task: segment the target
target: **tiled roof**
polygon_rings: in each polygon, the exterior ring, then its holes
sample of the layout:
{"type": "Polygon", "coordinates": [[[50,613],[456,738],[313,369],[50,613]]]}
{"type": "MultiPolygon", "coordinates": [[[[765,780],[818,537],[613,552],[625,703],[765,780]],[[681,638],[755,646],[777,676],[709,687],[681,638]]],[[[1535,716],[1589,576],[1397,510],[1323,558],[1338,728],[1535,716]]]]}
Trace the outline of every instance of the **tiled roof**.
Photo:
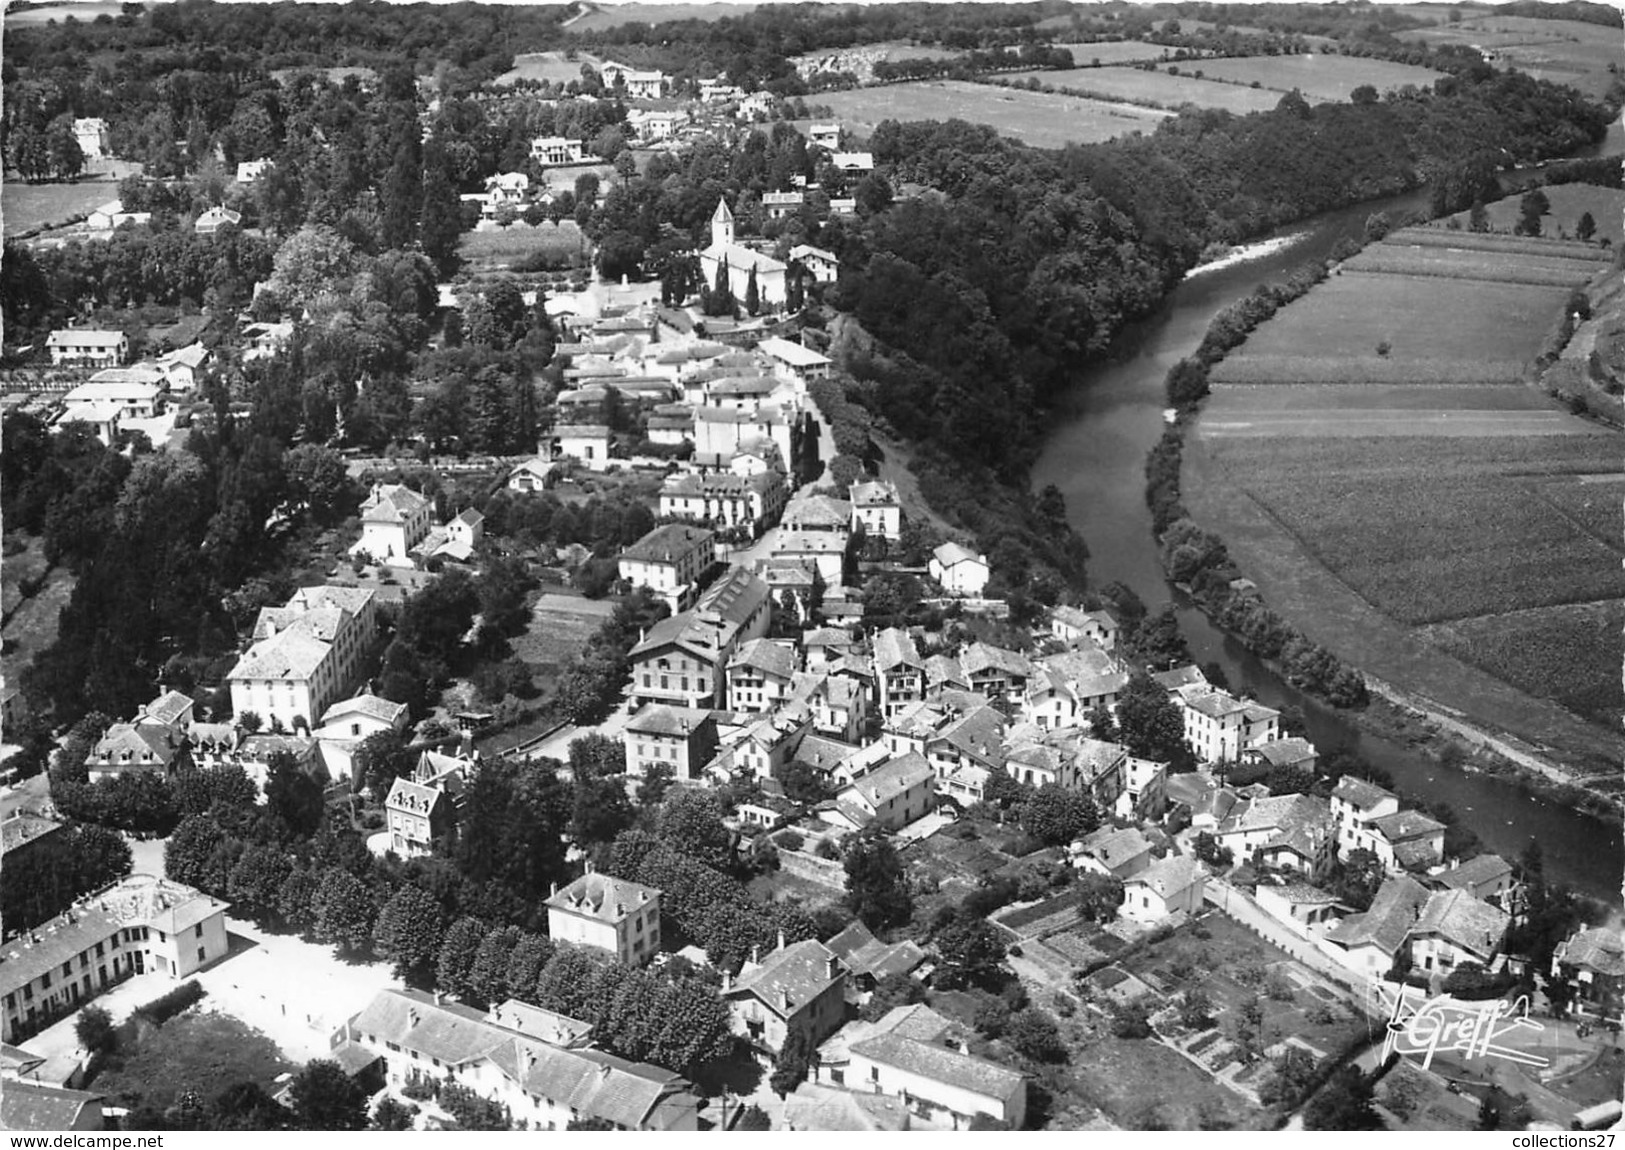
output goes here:
{"type": "Polygon", "coordinates": [[[841,793],[845,794],[855,790],[867,801],[878,806],[933,778],[936,774],[929,763],[918,752],[909,752],[891,760],[884,765],[858,779],[841,793]]]}
{"type": "Polygon", "coordinates": [[[825,945],[814,940],[807,940],[773,951],[757,967],[747,964],[725,997],[740,997],[746,994],[754,995],[781,1017],[793,1017],[831,987],[844,982],[848,972],[834,952],[825,945]]]}
{"type": "Polygon", "coordinates": [[[1385,954],[1393,955],[1403,943],[1416,921],[1418,912],[1428,899],[1428,891],[1408,875],[1385,878],[1366,913],[1347,917],[1327,935],[1328,939],[1350,948],[1371,944],[1385,954]]]}
{"type": "Polygon", "coordinates": [[[852,484],[849,490],[850,501],[854,507],[881,507],[900,506],[900,498],[895,484],[889,481],[877,480],[852,484]]]}
{"type": "Polygon", "coordinates": [[[1023,1075],[1019,1072],[987,1060],[894,1034],[879,1034],[852,1045],[851,1053],[929,1080],[995,1099],[1004,1099],[1023,1085],[1023,1075]]]}
{"type": "Polygon", "coordinates": [[[676,563],[682,557],[701,549],[709,548],[713,537],[710,531],[683,524],[666,524],[655,528],[621,553],[621,559],[630,561],[654,563],[676,563]]]}
{"type": "Polygon", "coordinates": [[[123,766],[138,767],[144,764],[168,765],[174,758],[176,751],[165,734],[155,728],[127,723],[117,723],[109,728],[93,749],[87,761],[94,766],[123,766]],[[132,756],[128,762],[124,762],[124,754],[132,756]]]}
{"type": "Polygon", "coordinates": [[[629,654],[633,661],[671,645],[677,646],[707,661],[719,660],[725,643],[737,629],[737,625],[722,626],[697,618],[694,612],[688,611],[657,621],[647,632],[644,638],[629,654]]]}
{"type": "Polygon", "coordinates": [[[1140,884],[1150,887],[1165,898],[1205,879],[1206,872],[1194,858],[1184,855],[1171,855],[1124,879],[1125,884],[1140,884]]]}
{"type": "Polygon", "coordinates": [[[698,617],[715,619],[737,627],[742,626],[760,609],[770,594],[767,584],[757,576],[741,567],[735,566],[729,569],[699,596],[694,609],[698,617]]]}
{"type": "Polygon", "coordinates": [[[1442,833],[1446,828],[1443,824],[1416,810],[1406,809],[1374,820],[1371,825],[1375,830],[1391,843],[1397,844],[1409,840],[1442,833]]]}
{"type": "Polygon", "coordinates": [[[1555,956],[1559,962],[1591,970],[1600,975],[1618,978],[1625,977],[1625,942],[1617,928],[1593,927],[1580,930],[1559,945],[1555,956]]]}
{"type": "Polygon", "coordinates": [[[1106,826],[1081,839],[1077,844],[1079,852],[1094,858],[1109,868],[1113,868],[1151,851],[1152,845],[1136,827],[1122,829],[1106,826]]]}
{"type": "Polygon", "coordinates": [[[297,624],[251,646],[240,659],[228,676],[232,680],[262,679],[277,680],[286,679],[299,680],[311,677],[331,651],[331,643],[319,638],[297,624]]]}
{"type": "Polygon", "coordinates": [[[441,789],[429,786],[402,777],[395,780],[385,802],[386,808],[404,811],[416,815],[429,816],[446,795],[441,789]]]}
{"type": "Polygon", "coordinates": [[[86,1108],[92,1106],[99,1112],[102,1095],[51,1086],[19,1079],[7,1080],[0,1094],[0,1126],[13,1131],[63,1131],[73,1129],[86,1108]]]}
{"type": "Polygon", "coordinates": [[[327,725],[342,716],[355,714],[393,725],[407,710],[407,704],[393,702],[368,693],[334,703],[322,714],[321,723],[327,725]]]}
{"type": "Polygon", "coordinates": [[[876,668],[884,672],[902,665],[920,669],[923,665],[912,637],[905,631],[892,627],[877,633],[873,641],[873,657],[876,668]]]}
{"type": "Polygon", "coordinates": [[[752,669],[783,679],[788,679],[796,670],[796,654],[793,648],[785,643],[764,638],[759,638],[743,644],[728,664],[730,669],[737,667],[752,669]]]}
{"type": "Polygon", "coordinates": [[[848,530],[851,523],[851,503],[816,493],[793,497],[786,508],[783,517],[783,524],[791,530],[824,529],[848,530]]]}
{"type": "Polygon", "coordinates": [[[402,522],[409,516],[425,507],[428,501],[417,492],[403,485],[379,485],[369,496],[360,509],[363,522],[395,523],[402,522]]]}
{"type": "Polygon", "coordinates": [[[1428,898],[1413,929],[1414,933],[1436,933],[1453,943],[1487,957],[1497,949],[1504,938],[1511,920],[1506,913],[1462,890],[1434,891],[1428,898]]]}
{"type": "Polygon", "coordinates": [[[901,1131],[910,1128],[908,1109],[901,1099],[881,1094],[861,1093],[803,1082],[784,1100],[784,1129],[794,1131],[815,1131],[823,1133],[850,1132],[901,1131]]]}
{"type": "Polygon", "coordinates": [[[980,642],[973,642],[964,650],[960,661],[966,673],[974,676],[984,671],[990,670],[1025,678],[1033,673],[1033,664],[1023,654],[980,642]]]}
{"type": "Polygon", "coordinates": [[[1339,780],[1331,794],[1332,798],[1344,801],[1359,811],[1369,811],[1384,801],[1397,798],[1394,794],[1364,779],[1349,775],[1343,775],[1339,780]]]}
{"type": "Polygon", "coordinates": [[[118,331],[90,329],[59,329],[51,332],[47,341],[47,346],[82,346],[115,347],[126,339],[125,333],[118,331]]]}
{"type": "Polygon", "coordinates": [[[1218,719],[1240,712],[1245,712],[1248,704],[1224,691],[1215,690],[1202,694],[1194,695],[1187,700],[1187,705],[1192,709],[1211,718],[1218,719]]]}
{"type": "Polygon", "coordinates": [[[626,723],[626,730],[634,734],[650,734],[668,736],[685,736],[696,730],[710,718],[710,712],[703,709],[657,704],[646,704],[626,723]]]}
{"type": "Polygon", "coordinates": [[[967,712],[950,722],[940,730],[932,742],[944,741],[961,753],[977,760],[985,765],[1002,766],[1004,755],[1002,741],[1006,720],[1004,715],[992,706],[982,706],[967,712]]]}
{"type": "Polygon", "coordinates": [[[61,829],[64,824],[29,813],[18,813],[0,822],[0,843],[3,843],[3,852],[9,852],[27,842],[33,841],[61,829]]]}
{"type": "Polygon", "coordinates": [[[924,667],[927,686],[932,687],[950,683],[958,684],[968,688],[971,681],[957,658],[942,654],[938,654],[926,658],[924,667]]]}
{"type": "Polygon", "coordinates": [[[1308,761],[1317,757],[1317,749],[1306,740],[1298,737],[1290,737],[1265,743],[1257,749],[1258,754],[1268,763],[1273,766],[1291,766],[1308,761]]]}
{"type": "Polygon", "coordinates": [[[949,568],[964,562],[974,562],[986,565],[986,558],[956,542],[948,542],[937,547],[933,552],[933,556],[942,567],[949,568]]]}
{"type": "Polygon", "coordinates": [[[1462,889],[1496,883],[1512,874],[1512,866],[1500,857],[1491,853],[1476,856],[1437,876],[1439,882],[1447,886],[1462,889]]]}
{"type": "Polygon", "coordinates": [[[926,957],[919,946],[910,940],[888,945],[879,941],[862,922],[855,921],[825,943],[829,949],[835,952],[853,973],[867,975],[878,981],[894,973],[906,973],[918,967],[926,957]]]}
{"type": "Polygon", "coordinates": [[[190,708],[194,707],[194,699],[180,692],[169,690],[144,707],[137,721],[149,721],[168,726],[177,724],[190,708]]]}
{"type": "Polygon", "coordinates": [[[599,873],[587,873],[545,900],[548,907],[609,922],[617,922],[657,899],[661,893],[660,889],[599,873]]]}

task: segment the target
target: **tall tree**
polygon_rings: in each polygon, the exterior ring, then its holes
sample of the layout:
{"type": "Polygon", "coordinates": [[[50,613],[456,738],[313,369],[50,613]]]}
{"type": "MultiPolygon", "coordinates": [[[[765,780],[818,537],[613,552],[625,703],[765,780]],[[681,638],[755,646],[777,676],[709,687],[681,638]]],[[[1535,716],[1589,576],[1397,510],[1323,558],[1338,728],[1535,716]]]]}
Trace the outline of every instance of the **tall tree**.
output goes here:
{"type": "Polygon", "coordinates": [[[374,929],[377,953],[393,962],[395,976],[414,986],[429,986],[433,981],[435,964],[439,954],[445,923],[439,902],[421,887],[408,883],[399,887],[379,913],[374,929]]]}
{"type": "Polygon", "coordinates": [[[290,1092],[295,1123],[301,1129],[320,1131],[361,1130],[367,1127],[367,1093],[336,1061],[321,1059],[312,1061],[291,1081],[290,1092]]]}
{"type": "Polygon", "coordinates": [[[913,912],[913,905],[902,863],[890,842],[883,834],[861,833],[848,842],[844,862],[846,874],[847,904],[852,913],[873,929],[880,929],[899,925],[909,920],[913,912]]]}

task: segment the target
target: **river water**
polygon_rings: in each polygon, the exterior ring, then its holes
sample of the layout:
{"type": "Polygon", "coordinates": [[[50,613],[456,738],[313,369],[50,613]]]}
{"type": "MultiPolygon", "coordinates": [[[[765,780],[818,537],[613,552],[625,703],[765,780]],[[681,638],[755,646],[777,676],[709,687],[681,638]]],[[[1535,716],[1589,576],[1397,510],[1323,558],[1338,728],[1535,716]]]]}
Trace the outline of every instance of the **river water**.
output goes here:
{"type": "Polygon", "coordinates": [[[1070,521],[1089,545],[1091,582],[1097,588],[1117,579],[1134,589],[1152,609],[1172,599],[1178,608],[1182,629],[1197,663],[1218,660],[1236,689],[1246,686],[1268,705],[1294,704],[1305,713],[1310,738],[1322,751],[1345,746],[1388,771],[1400,787],[1429,801],[1447,801],[1490,850],[1514,861],[1532,835],[1541,841],[1548,875],[1586,894],[1618,903],[1625,864],[1625,842],[1618,830],[1579,812],[1530,796],[1501,779],[1449,769],[1399,743],[1363,733],[1339,715],[1292,688],[1210,623],[1163,576],[1144,498],[1146,456],[1163,431],[1164,378],[1171,365],[1196,350],[1214,314],[1262,284],[1276,280],[1306,262],[1324,258],[1341,238],[1360,235],[1367,217],[1380,210],[1398,214],[1427,206],[1425,190],[1317,216],[1278,233],[1296,241],[1259,259],[1197,274],[1178,285],[1157,313],[1129,327],[1118,338],[1113,359],[1083,369],[1056,412],[1052,431],[1031,476],[1035,490],[1053,482],[1065,496],[1070,521]]]}

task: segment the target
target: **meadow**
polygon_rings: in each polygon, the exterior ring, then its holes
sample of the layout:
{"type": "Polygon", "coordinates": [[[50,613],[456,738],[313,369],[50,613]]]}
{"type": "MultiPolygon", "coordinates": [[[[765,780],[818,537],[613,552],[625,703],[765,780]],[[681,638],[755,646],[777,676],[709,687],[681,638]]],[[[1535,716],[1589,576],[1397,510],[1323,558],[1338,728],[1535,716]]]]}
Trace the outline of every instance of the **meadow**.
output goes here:
{"type": "MultiPolygon", "coordinates": [[[[1617,637],[1625,627],[1625,602],[1614,600],[1546,607],[1461,620],[1425,629],[1423,637],[1449,654],[1489,671],[1534,696],[1549,698],[1571,711],[1617,728],[1625,714],[1617,643],[1598,641],[1598,636],[1617,637]]],[[[1618,499],[1613,504],[1617,522],[1618,499]]]]}
{"type": "Polygon", "coordinates": [[[118,197],[117,182],[108,180],[84,179],[75,182],[30,184],[8,177],[0,191],[0,212],[4,218],[4,235],[10,236],[43,228],[65,224],[75,217],[82,217],[101,205],[118,197]]]}
{"type": "MultiPolygon", "coordinates": [[[[1589,211],[1596,226],[1595,240],[1607,239],[1615,248],[1625,241],[1625,191],[1586,184],[1575,183],[1548,186],[1541,189],[1551,205],[1551,212],[1542,219],[1543,232],[1554,236],[1573,235],[1582,215],[1589,211]]],[[[1521,219],[1520,196],[1511,196],[1488,205],[1486,209],[1489,226],[1496,232],[1511,231],[1521,219]]],[[[1467,227],[1470,212],[1462,212],[1453,217],[1463,228],[1467,227]]],[[[1595,258],[1606,259],[1607,254],[1596,247],[1589,247],[1595,258]]]]}
{"type": "MultiPolygon", "coordinates": [[[[1385,246],[1440,248],[1469,252],[1494,252],[1506,255],[1534,256],[1546,259],[1563,259],[1601,264],[1609,262],[1610,254],[1598,244],[1563,239],[1553,236],[1529,237],[1499,232],[1474,232],[1466,229],[1468,213],[1464,212],[1455,217],[1462,225],[1460,229],[1443,226],[1410,227],[1397,230],[1385,237],[1385,246]]],[[[1616,198],[1615,211],[1625,208],[1625,194],[1577,184],[1546,188],[1548,196],[1571,189],[1606,193],[1616,198]]],[[[1496,214],[1504,214],[1511,221],[1518,213],[1516,196],[1488,205],[1492,225],[1496,214]]],[[[1597,221],[1600,235],[1605,222],[1599,216],[1597,221]]],[[[1575,211],[1575,221],[1585,207],[1575,211]]],[[[1600,205],[1606,210],[1607,203],[1604,199],[1600,205]]]]}
{"type": "Polygon", "coordinates": [[[3,20],[6,25],[19,27],[45,24],[70,18],[82,23],[88,23],[103,15],[118,17],[122,12],[122,3],[103,0],[78,0],[78,2],[50,5],[6,13],[3,20]]]}
{"type": "Polygon", "coordinates": [[[583,63],[598,68],[602,62],[590,54],[578,53],[575,59],[567,59],[563,52],[554,51],[522,54],[515,56],[512,69],[493,80],[493,85],[506,85],[522,80],[565,84],[580,79],[583,63]]]}
{"type": "Polygon", "coordinates": [[[744,14],[759,6],[753,3],[730,1],[725,3],[662,3],[644,4],[636,3],[593,5],[581,17],[565,21],[562,26],[570,32],[604,31],[635,23],[653,25],[670,22],[691,21],[711,22],[744,14]]]}
{"type": "Polygon", "coordinates": [[[1273,109],[1280,101],[1279,93],[1202,80],[1186,73],[1186,69],[1199,70],[1205,66],[1204,62],[1181,64],[1182,74],[1172,75],[1165,71],[1147,71],[1137,68],[1112,66],[1012,73],[1010,79],[1035,78],[1042,84],[1100,98],[1175,110],[1185,104],[1221,109],[1240,115],[1273,109]]]}
{"type": "MultiPolygon", "coordinates": [[[[1397,359],[1370,354],[1326,355],[1233,353],[1213,369],[1209,378],[1214,385],[1314,384],[1319,385],[1394,385],[1412,383],[1450,386],[1472,384],[1509,384],[1521,380],[1523,371],[1522,359],[1454,358],[1417,358],[1397,359]]],[[[1355,399],[1354,404],[1363,406],[1365,402],[1355,399]]]]}
{"type": "Polygon", "coordinates": [[[1335,276],[1284,308],[1269,322],[1258,328],[1232,357],[1295,355],[1308,346],[1319,356],[1367,356],[1387,343],[1385,358],[1402,361],[1454,359],[1487,361],[1534,360],[1549,326],[1557,318],[1568,291],[1561,287],[1465,280],[1442,281],[1434,276],[1370,274],[1349,271],[1335,276]]]}
{"type": "Polygon", "coordinates": [[[1171,55],[1172,49],[1165,46],[1139,41],[1128,40],[1090,43],[1060,43],[1055,46],[1069,51],[1078,67],[1092,67],[1148,61],[1160,61],[1171,55]]]}
{"type": "Polygon", "coordinates": [[[961,81],[921,81],[851,91],[820,93],[816,102],[830,107],[834,116],[866,137],[882,120],[946,120],[955,118],[992,127],[995,131],[1035,147],[1060,148],[1069,143],[1097,143],[1137,131],[1150,134],[1169,113],[1128,104],[1104,102],[961,81]]]}
{"type": "Polygon", "coordinates": [[[496,270],[533,257],[544,262],[548,268],[579,266],[586,262],[587,242],[574,221],[566,220],[556,224],[547,221],[533,228],[519,221],[508,227],[465,233],[458,244],[458,254],[472,272],[496,270]]]}
{"type": "Polygon", "coordinates": [[[1592,97],[1605,96],[1613,77],[1607,69],[1621,59],[1619,31],[1582,22],[1499,15],[1487,15],[1465,19],[1460,23],[1406,33],[1406,38],[1415,38],[1435,47],[1445,44],[1467,45],[1493,53],[1497,67],[1512,65],[1538,79],[1573,85],[1592,97]]]}
{"type": "Polygon", "coordinates": [[[1370,84],[1380,92],[1411,85],[1430,87],[1443,74],[1426,68],[1374,59],[1325,54],[1234,58],[1205,60],[1198,65],[1205,76],[1234,83],[1259,85],[1264,88],[1283,92],[1298,89],[1307,100],[1337,102],[1346,101],[1354,88],[1370,84]]]}
{"type": "Polygon", "coordinates": [[[1396,245],[1382,244],[1369,247],[1342,265],[1346,271],[1414,276],[1560,287],[1577,287],[1598,270],[1599,265],[1590,261],[1559,256],[1511,255],[1489,251],[1462,251],[1436,247],[1405,248],[1396,245]]]}

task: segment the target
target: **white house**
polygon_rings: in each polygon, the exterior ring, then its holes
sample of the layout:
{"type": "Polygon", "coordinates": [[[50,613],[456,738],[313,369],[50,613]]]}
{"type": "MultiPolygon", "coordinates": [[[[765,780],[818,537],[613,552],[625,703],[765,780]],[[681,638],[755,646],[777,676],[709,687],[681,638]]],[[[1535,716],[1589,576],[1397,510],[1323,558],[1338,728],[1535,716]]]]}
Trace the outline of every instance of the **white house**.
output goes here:
{"type": "Polygon", "coordinates": [[[926,759],[917,752],[911,752],[893,759],[837,792],[835,813],[845,815],[855,831],[874,824],[897,831],[934,810],[936,773],[926,759]]]}
{"type": "Polygon", "coordinates": [[[580,164],[584,162],[583,140],[552,136],[534,138],[531,142],[530,153],[533,160],[542,166],[552,166],[580,164]]]}
{"type": "Polygon", "coordinates": [[[151,212],[125,212],[121,200],[114,199],[97,207],[86,216],[85,226],[89,231],[110,231],[127,222],[138,224],[150,223],[151,212]]]}
{"type": "Polygon", "coordinates": [[[874,160],[871,152],[837,152],[831,155],[831,163],[841,171],[851,174],[856,173],[866,173],[874,170],[874,160]]]}
{"type": "Polygon", "coordinates": [[[808,129],[809,141],[815,146],[823,148],[833,153],[839,148],[841,129],[839,123],[812,123],[808,129]]]}
{"type": "Polygon", "coordinates": [[[73,125],[73,134],[87,163],[106,158],[109,154],[109,130],[107,122],[101,118],[75,118],[73,125]]]}
{"type": "Polygon", "coordinates": [[[1080,608],[1068,606],[1059,606],[1053,609],[1051,616],[1051,634],[1069,645],[1085,640],[1092,642],[1107,651],[1114,649],[1120,629],[1116,620],[1106,611],[1086,611],[1080,608]]]}
{"type": "Polygon", "coordinates": [[[547,900],[549,935],[555,942],[566,942],[607,952],[624,964],[641,965],[660,951],[660,889],[590,871],[563,888],[555,888],[547,900]]]}
{"type": "Polygon", "coordinates": [[[199,235],[212,235],[224,227],[239,225],[242,217],[239,212],[218,205],[201,213],[194,222],[194,231],[199,235]]]}
{"type": "Polygon", "coordinates": [[[234,713],[254,712],[268,723],[276,719],[289,729],[312,723],[331,703],[355,690],[376,635],[376,607],[372,590],[340,587],[312,587],[299,590],[283,608],[262,608],[253,633],[253,642],[228,675],[234,713]]]}
{"type": "Polygon", "coordinates": [[[861,525],[866,535],[895,541],[901,537],[902,507],[896,484],[883,480],[852,484],[849,491],[854,532],[861,525]]]}
{"type": "Polygon", "coordinates": [[[1279,712],[1250,700],[1237,699],[1227,692],[1215,690],[1186,698],[1183,710],[1186,742],[1197,756],[1208,763],[1239,762],[1243,751],[1256,748],[1279,737],[1279,712]]]}
{"type": "Polygon", "coordinates": [[[417,492],[403,485],[375,484],[369,497],[361,506],[362,536],[350,549],[351,554],[365,553],[378,563],[390,566],[412,567],[415,563],[408,557],[427,537],[431,527],[432,503],[417,492]]]}
{"type": "Polygon", "coordinates": [[[355,749],[367,738],[386,731],[405,732],[408,719],[407,704],[391,702],[367,692],[332,704],[321,716],[321,725],[311,732],[317,740],[323,762],[332,778],[339,780],[352,778],[352,760],[355,749]]]}
{"type": "Polygon", "coordinates": [[[544,490],[548,478],[555,466],[552,462],[539,459],[532,459],[520,463],[509,474],[507,486],[510,490],[528,493],[544,490]]]}
{"type": "Polygon", "coordinates": [[[835,282],[839,276],[840,261],[837,256],[828,251],[805,244],[801,244],[790,249],[789,258],[792,263],[798,263],[818,284],[827,284],[835,282]]]}
{"type": "Polygon", "coordinates": [[[620,577],[636,587],[644,587],[666,599],[675,613],[686,609],[694,600],[698,592],[698,579],[715,561],[714,537],[711,531],[685,524],[667,524],[655,528],[621,553],[618,563],[620,577]]]}
{"type": "Polygon", "coordinates": [[[600,424],[574,424],[570,425],[557,425],[554,429],[554,452],[556,457],[575,459],[591,471],[602,472],[608,468],[611,434],[608,426],[600,424]]]}
{"type": "Polygon", "coordinates": [[[986,557],[957,543],[949,542],[936,548],[928,565],[929,575],[938,582],[949,595],[956,597],[979,597],[985,589],[989,576],[989,569],[986,557]]]}
{"type": "Polygon", "coordinates": [[[628,98],[640,100],[660,99],[666,80],[665,74],[657,70],[637,70],[613,61],[607,61],[599,69],[600,77],[605,87],[612,89],[620,87],[628,98]]]}
{"type": "Polygon", "coordinates": [[[123,363],[129,354],[129,338],[123,331],[71,328],[52,331],[47,338],[46,346],[51,356],[53,366],[81,366],[110,367],[123,363]]]}
{"type": "Polygon", "coordinates": [[[63,400],[71,407],[77,404],[109,404],[117,406],[120,419],[146,419],[161,413],[163,407],[162,390],[155,384],[138,379],[128,381],[111,379],[95,380],[79,385],[67,393],[63,400]]]}
{"type": "Polygon", "coordinates": [[[832,364],[831,360],[799,343],[779,338],[761,340],[757,345],[757,350],[767,356],[772,363],[774,372],[777,377],[788,382],[803,385],[811,380],[828,378],[832,364]]]}
{"type": "Polygon", "coordinates": [[[1193,914],[1201,909],[1206,873],[1199,862],[1187,855],[1172,855],[1128,877],[1124,882],[1124,900],[1120,912],[1124,918],[1140,923],[1155,923],[1177,913],[1193,914]]]}
{"type": "Polygon", "coordinates": [[[447,851],[455,844],[462,802],[466,792],[469,762],[433,751],[424,751],[411,778],[396,778],[385,800],[389,850],[403,858],[425,857],[438,851],[447,851]]]}
{"type": "Polygon", "coordinates": [[[253,183],[274,166],[274,161],[269,159],[260,159],[238,163],[235,175],[236,182],[243,184],[253,183]]]}

